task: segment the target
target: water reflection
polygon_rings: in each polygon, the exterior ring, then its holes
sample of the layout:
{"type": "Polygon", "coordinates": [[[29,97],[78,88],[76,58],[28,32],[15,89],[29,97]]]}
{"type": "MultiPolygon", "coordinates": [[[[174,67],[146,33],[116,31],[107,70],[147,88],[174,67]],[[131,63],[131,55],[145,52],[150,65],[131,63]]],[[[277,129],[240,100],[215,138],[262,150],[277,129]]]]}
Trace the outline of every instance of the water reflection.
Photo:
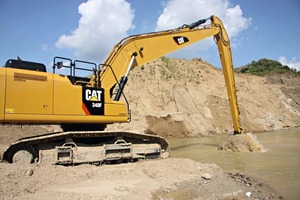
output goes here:
{"type": "Polygon", "coordinates": [[[269,151],[262,153],[244,153],[226,152],[217,150],[217,146],[224,142],[228,138],[225,136],[219,136],[198,138],[176,139],[169,140],[171,147],[171,153],[172,157],[179,157],[188,158],[205,163],[215,163],[225,170],[232,172],[242,172],[258,178],[268,183],[276,190],[287,199],[299,199],[300,195],[299,189],[300,185],[300,130],[293,130],[289,131],[280,131],[255,134],[260,143],[269,151]]]}
{"type": "Polygon", "coordinates": [[[183,149],[194,146],[203,145],[212,146],[217,148],[219,146],[216,144],[207,143],[197,142],[199,143],[187,144],[189,143],[180,146],[172,147],[172,151],[176,151],[182,149],[183,149]]]}

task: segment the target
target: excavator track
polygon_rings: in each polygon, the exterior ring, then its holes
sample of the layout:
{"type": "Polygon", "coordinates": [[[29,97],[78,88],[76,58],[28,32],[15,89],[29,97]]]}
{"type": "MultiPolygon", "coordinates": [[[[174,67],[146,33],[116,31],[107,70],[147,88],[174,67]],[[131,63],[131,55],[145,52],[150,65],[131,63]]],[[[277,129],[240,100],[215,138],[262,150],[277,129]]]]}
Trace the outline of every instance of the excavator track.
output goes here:
{"type": "Polygon", "coordinates": [[[31,137],[23,138],[12,143],[4,153],[3,160],[12,163],[44,163],[68,165],[73,165],[85,163],[99,164],[106,163],[116,163],[140,160],[141,159],[148,159],[164,157],[168,157],[169,146],[167,141],[162,137],[154,135],[125,132],[90,131],[72,131],[68,132],[58,132],[31,137]]]}

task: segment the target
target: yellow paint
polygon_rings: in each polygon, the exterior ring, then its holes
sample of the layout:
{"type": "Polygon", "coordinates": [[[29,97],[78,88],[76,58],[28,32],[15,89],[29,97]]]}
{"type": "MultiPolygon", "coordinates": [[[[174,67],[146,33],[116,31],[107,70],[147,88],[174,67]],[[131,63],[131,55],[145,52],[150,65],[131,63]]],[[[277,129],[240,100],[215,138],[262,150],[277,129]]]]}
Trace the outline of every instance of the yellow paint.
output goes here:
{"type": "Polygon", "coordinates": [[[5,70],[4,68],[0,70],[0,121],[3,121],[4,120],[5,100],[5,89],[6,83],[5,85],[6,81],[6,68],[5,70]]]}
{"type": "Polygon", "coordinates": [[[53,104],[53,75],[48,73],[26,70],[15,69],[11,69],[7,68],[6,84],[5,107],[8,108],[14,108],[15,113],[30,114],[52,114],[53,104]],[[47,105],[49,109],[44,109],[45,105],[47,105]]]}
{"type": "Polygon", "coordinates": [[[90,100],[91,101],[99,101],[97,97],[93,96],[90,100]]]}

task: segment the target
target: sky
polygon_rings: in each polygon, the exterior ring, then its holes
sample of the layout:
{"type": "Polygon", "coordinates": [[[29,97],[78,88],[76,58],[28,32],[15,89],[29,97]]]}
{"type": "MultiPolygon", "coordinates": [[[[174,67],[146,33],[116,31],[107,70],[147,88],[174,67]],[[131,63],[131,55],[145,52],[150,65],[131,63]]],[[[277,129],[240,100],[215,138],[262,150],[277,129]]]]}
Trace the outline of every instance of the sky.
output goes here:
{"type": "MultiPolygon", "coordinates": [[[[300,70],[300,1],[296,0],[67,0],[0,0],[0,64],[4,65],[7,59],[16,59],[18,55],[22,60],[44,63],[50,71],[54,56],[59,56],[95,62],[102,63],[114,45],[124,38],[131,35],[176,28],[213,15],[218,16],[223,22],[230,38],[234,67],[239,67],[264,58],[275,60],[294,69],[300,70]]],[[[209,38],[166,56],[187,59],[200,58],[217,67],[221,67],[217,48],[212,38],[209,38]]]]}

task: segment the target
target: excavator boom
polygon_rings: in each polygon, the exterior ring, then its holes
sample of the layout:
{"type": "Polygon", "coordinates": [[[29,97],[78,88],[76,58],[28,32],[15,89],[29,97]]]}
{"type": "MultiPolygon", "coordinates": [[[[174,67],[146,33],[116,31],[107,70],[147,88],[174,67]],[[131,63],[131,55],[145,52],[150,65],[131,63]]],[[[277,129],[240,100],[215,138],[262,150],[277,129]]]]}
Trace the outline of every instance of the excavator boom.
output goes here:
{"type": "MultiPolygon", "coordinates": [[[[239,114],[236,93],[233,67],[231,50],[229,38],[223,24],[219,18],[215,16],[212,16],[206,19],[202,19],[190,25],[184,25],[178,28],[165,31],[130,36],[120,41],[113,49],[106,59],[103,70],[101,68],[101,85],[105,88],[113,88],[116,84],[116,79],[120,82],[120,86],[116,96],[115,100],[119,100],[123,89],[127,81],[127,78],[129,71],[136,67],[163,56],[174,51],[181,49],[187,46],[209,37],[214,37],[218,47],[221,62],[230,106],[234,130],[235,135],[242,132],[239,122],[239,114]],[[203,24],[210,19],[211,24],[200,27],[199,26],[203,24]]],[[[90,85],[94,85],[95,82],[94,77],[90,80],[90,85]]]]}

